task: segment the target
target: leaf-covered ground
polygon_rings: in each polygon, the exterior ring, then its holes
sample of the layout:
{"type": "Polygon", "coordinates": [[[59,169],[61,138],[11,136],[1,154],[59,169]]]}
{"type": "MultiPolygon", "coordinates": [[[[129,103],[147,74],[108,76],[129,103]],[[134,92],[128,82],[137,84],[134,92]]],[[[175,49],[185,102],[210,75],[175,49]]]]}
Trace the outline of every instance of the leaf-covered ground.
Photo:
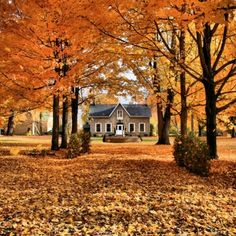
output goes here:
{"type": "Polygon", "coordinates": [[[219,143],[219,151],[221,158],[213,162],[210,177],[204,178],[198,177],[188,173],[184,170],[177,168],[171,157],[172,146],[155,146],[151,143],[131,144],[92,144],[92,153],[72,160],[65,160],[53,158],[34,158],[18,156],[0,156],[0,235],[235,235],[236,215],[236,188],[236,140],[222,139],[219,143]]]}

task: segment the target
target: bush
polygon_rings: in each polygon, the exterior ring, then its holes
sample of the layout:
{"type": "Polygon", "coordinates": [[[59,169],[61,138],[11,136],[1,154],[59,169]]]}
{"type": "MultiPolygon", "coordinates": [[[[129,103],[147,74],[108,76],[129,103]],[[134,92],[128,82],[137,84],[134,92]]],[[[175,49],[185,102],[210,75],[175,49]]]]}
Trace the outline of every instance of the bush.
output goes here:
{"type": "Polygon", "coordinates": [[[173,125],[171,125],[169,131],[170,136],[178,136],[180,132],[177,126],[173,125]]]}
{"type": "Polygon", "coordinates": [[[70,138],[70,140],[68,146],[67,158],[74,158],[78,156],[83,153],[88,153],[90,150],[90,140],[91,136],[89,132],[80,131],[79,134],[72,134],[70,138]]]}
{"type": "Polygon", "coordinates": [[[81,148],[80,152],[83,153],[88,153],[90,150],[90,143],[91,139],[90,139],[91,137],[90,132],[82,131],[80,131],[79,136],[79,138],[81,142],[81,148]]]}
{"type": "Polygon", "coordinates": [[[155,128],[153,124],[151,122],[150,127],[150,132],[149,136],[154,136],[154,130],[155,128]]]}
{"type": "Polygon", "coordinates": [[[77,133],[73,133],[75,134],[71,134],[70,140],[68,146],[67,158],[72,159],[70,158],[74,158],[80,155],[81,145],[81,143],[79,137],[77,133]]]}
{"type": "Polygon", "coordinates": [[[209,175],[210,165],[210,155],[208,147],[206,143],[202,141],[198,138],[191,135],[189,135],[185,137],[178,136],[175,140],[174,147],[174,158],[178,166],[183,167],[184,167],[189,171],[196,174],[203,176],[207,176],[209,175]]]}

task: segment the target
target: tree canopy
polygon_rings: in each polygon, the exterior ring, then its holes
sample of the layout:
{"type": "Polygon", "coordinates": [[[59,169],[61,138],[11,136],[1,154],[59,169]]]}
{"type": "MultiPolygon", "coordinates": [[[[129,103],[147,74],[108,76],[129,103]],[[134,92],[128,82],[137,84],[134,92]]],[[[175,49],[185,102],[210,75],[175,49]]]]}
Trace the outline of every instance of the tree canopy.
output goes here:
{"type": "Polygon", "coordinates": [[[61,0],[27,1],[17,0],[7,1],[1,0],[0,37],[0,80],[2,96],[0,100],[1,114],[18,110],[32,109],[47,103],[50,96],[57,94],[74,97],[71,88],[87,89],[85,95],[89,99],[105,90],[110,92],[124,94],[128,91],[134,95],[141,87],[145,87],[154,97],[159,110],[159,124],[169,117],[174,113],[179,114],[181,121],[181,132],[184,136],[187,131],[187,119],[189,110],[198,111],[206,115],[207,139],[213,157],[217,157],[216,146],[216,124],[218,115],[235,104],[236,85],[235,81],[236,74],[235,29],[235,13],[236,5],[234,0],[196,0],[158,1],[148,0],[128,1],[118,0],[114,1],[68,0],[61,0]],[[127,79],[125,75],[128,71],[133,73],[139,81],[134,83],[133,79],[127,79]],[[161,115],[162,109],[172,109],[167,118],[161,115]],[[200,108],[204,105],[205,109],[200,108]]]}

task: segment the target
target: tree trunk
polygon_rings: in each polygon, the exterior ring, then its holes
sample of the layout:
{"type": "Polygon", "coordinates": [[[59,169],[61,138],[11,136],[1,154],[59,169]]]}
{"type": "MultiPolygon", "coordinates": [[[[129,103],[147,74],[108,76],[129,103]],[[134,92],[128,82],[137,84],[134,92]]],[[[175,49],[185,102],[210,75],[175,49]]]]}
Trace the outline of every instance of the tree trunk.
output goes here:
{"type": "Polygon", "coordinates": [[[53,122],[52,137],[51,146],[51,150],[58,150],[59,148],[59,95],[54,95],[53,98],[53,122]]]}
{"type": "Polygon", "coordinates": [[[78,132],[78,102],[79,88],[74,88],[74,92],[75,96],[76,97],[72,98],[71,104],[72,110],[72,131],[71,133],[73,134],[78,132]]]}
{"type": "Polygon", "coordinates": [[[63,99],[63,105],[62,122],[62,135],[61,148],[67,148],[67,143],[68,137],[67,133],[68,127],[68,113],[69,103],[68,98],[69,97],[65,96],[63,97],[64,101],[63,99]]]}
{"type": "Polygon", "coordinates": [[[211,157],[212,159],[216,159],[218,158],[217,153],[216,132],[216,118],[217,112],[216,103],[217,97],[216,99],[215,86],[214,77],[212,73],[211,62],[211,29],[209,24],[206,24],[205,27],[204,31],[203,46],[203,53],[205,61],[205,66],[203,70],[204,79],[205,77],[207,82],[203,82],[205,88],[206,104],[205,111],[206,109],[206,118],[207,138],[207,142],[210,152],[211,157]]]}
{"type": "Polygon", "coordinates": [[[210,152],[211,158],[213,159],[217,159],[217,152],[216,133],[216,117],[217,113],[216,104],[216,99],[214,85],[213,85],[209,83],[205,83],[204,86],[205,86],[206,106],[205,108],[206,112],[206,120],[207,138],[207,142],[210,152]]]}
{"type": "Polygon", "coordinates": [[[164,123],[163,121],[162,104],[160,103],[155,104],[157,105],[157,119],[158,123],[157,126],[158,130],[157,134],[158,132],[158,137],[161,137],[162,135],[163,123],[164,123]]]}
{"type": "Polygon", "coordinates": [[[231,133],[231,138],[235,138],[236,134],[235,136],[235,128],[233,126],[231,133]]]}
{"type": "Polygon", "coordinates": [[[198,123],[198,136],[201,137],[202,137],[202,127],[200,123],[198,123]]]}
{"type": "Polygon", "coordinates": [[[167,110],[168,108],[165,109],[165,114],[163,117],[163,111],[162,105],[158,104],[157,103],[157,107],[158,125],[158,139],[157,144],[170,144],[169,139],[169,119],[167,110]]]}
{"type": "Polygon", "coordinates": [[[194,114],[192,110],[191,115],[191,131],[194,135],[195,132],[194,127],[194,114]]]}
{"type": "Polygon", "coordinates": [[[158,139],[157,144],[169,144],[169,137],[168,139],[169,133],[169,129],[165,124],[164,118],[163,115],[163,109],[162,102],[161,98],[159,94],[161,93],[160,79],[157,68],[157,62],[155,57],[154,56],[154,61],[152,66],[156,73],[154,74],[153,79],[153,89],[156,95],[157,101],[156,105],[157,109],[157,117],[158,125],[157,123],[158,133],[158,139]]]}
{"type": "MultiPolygon", "coordinates": [[[[187,120],[188,116],[187,112],[188,112],[187,107],[187,103],[186,84],[186,72],[184,71],[182,71],[180,75],[180,84],[181,102],[181,112],[180,116],[181,124],[181,136],[185,136],[187,133],[187,120]]],[[[185,31],[183,30],[181,30],[180,35],[180,61],[181,59],[182,63],[185,63],[185,57],[186,59],[185,52],[185,31]]]]}
{"type": "Polygon", "coordinates": [[[169,137],[169,131],[171,116],[171,109],[173,102],[174,95],[172,90],[170,89],[168,89],[167,92],[168,94],[167,99],[167,103],[164,116],[163,119],[163,124],[157,144],[170,144],[169,137]]]}
{"type": "Polygon", "coordinates": [[[181,124],[181,136],[185,136],[187,133],[187,121],[188,117],[187,102],[186,96],[185,79],[185,74],[183,71],[180,76],[181,90],[181,112],[180,116],[181,124]]]}
{"type": "Polygon", "coordinates": [[[169,137],[169,131],[170,121],[170,117],[165,117],[164,119],[163,126],[161,131],[161,135],[159,137],[157,144],[163,144],[168,145],[170,144],[169,137]]]}
{"type": "Polygon", "coordinates": [[[203,129],[205,125],[200,121],[198,121],[198,136],[201,137],[203,136],[202,131],[203,133],[203,129]]]}
{"type": "Polygon", "coordinates": [[[12,114],[8,119],[8,123],[6,135],[8,136],[12,136],[14,132],[14,111],[12,114]]]}
{"type": "Polygon", "coordinates": [[[202,82],[204,86],[205,90],[206,104],[205,106],[206,116],[207,142],[208,148],[209,146],[210,155],[212,159],[216,159],[217,157],[216,131],[216,117],[217,113],[216,102],[217,98],[215,90],[214,72],[212,70],[212,59],[211,50],[212,34],[212,30],[210,25],[211,24],[207,23],[204,25],[204,29],[202,33],[198,32],[197,33],[196,37],[199,55],[200,60],[203,73],[203,77],[202,82]]]}
{"type": "Polygon", "coordinates": [[[42,124],[43,120],[42,122],[43,114],[41,111],[39,115],[40,119],[40,135],[44,134],[43,133],[43,122],[42,124]]]}
{"type": "MultiPolygon", "coordinates": [[[[163,116],[163,109],[161,98],[156,98],[160,101],[157,101],[157,115],[158,125],[157,123],[158,131],[158,139],[157,144],[170,144],[169,139],[169,135],[170,117],[170,110],[173,100],[170,104],[169,99],[169,92],[168,93],[168,99],[164,114],[163,116]]],[[[156,92],[160,92],[161,88],[160,90],[159,80],[158,83],[155,84],[156,92]]],[[[169,88],[168,90],[169,91],[169,88]]]]}

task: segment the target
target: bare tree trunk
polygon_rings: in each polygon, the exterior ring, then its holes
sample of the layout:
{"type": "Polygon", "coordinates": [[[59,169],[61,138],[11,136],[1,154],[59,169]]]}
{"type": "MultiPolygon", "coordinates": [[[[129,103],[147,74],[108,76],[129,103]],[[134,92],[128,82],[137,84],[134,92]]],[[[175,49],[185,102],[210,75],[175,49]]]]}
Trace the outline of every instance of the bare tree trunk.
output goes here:
{"type": "Polygon", "coordinates": [[[62,137],[61,146],[59,147],[63,148],[67,148],[68,136],[67,132],[68,128],[68,115],[69,103],[68,98],[69,97],[65,96],[63,98],[63,105],[62,122],[62,137]]]}
{"type": "Polygon", "coordinates": [[[170,144],[169,137],[169,131],[170,121],[170,117],[167,117],[167,115],[164,119],[163,126],[161,131],[161,135],[159,137],[157,144],[164,144],[168,145],[170,144]]]}
{"type": "MultiPolygon", "coordinates": [[[[169,88],[167,90],[167,101],[165,110],[163,116],[163,111],[161,110],[159,113],[160,117],[161,116],[163,117],[159,119],[162,119],[162,127],[159,128],[162,130],[158,131],[159,133],[159,138],[157,144],[170,144],[169,137],[169,132],[171,117],[171,108],[173,103],[174,95],[173,91],[169,88]]],[[[176,38],[177,30],[175,26],[174,27],[172,32],[171,47],[171,48],[174,52],[175,57],[176,55],[176,47],[177,41],[176,43],[177,36],[176,38]]],[[[185,44],[184,43],[184,35],[183,33],[182,42],[182,47],[181,56],[185,57],[184,48],[185,44]]],[[[182,77],[185,86],[185,74],[182,74],[183,78],[182,77]]],[[[160,89],[160,82],[159,84],[159,91],[160,89]]]]}
{"type": "Polygon", "coordinates": [[[8,118],[8,123],[6,135],[8,136],[12,136],[14,132],[14,116],[15,116],[13,111],[12,115],[8,118]]]}
{"type": "Polygon", "coordinates": [[[173,91],[171,89],[167,89],[168,96],[167,97],[167,103],[164,116],[163,117],[163,124],[157,144],[170,144],[169,135],[169,130],[171,118],[171,108],[173,103],[174,95],[173,91]]]}
{"type": "Polygon", "coordinates": [[[206,126],[200,121],[198,121],[198,136],[201,137],[202,137],[203,134],[202,134],[204,126],[206,126]]]}
{"type": "Polygon", "coordinates": [[[157,117],[158,125],[157,123],[158,133],[158,137],[161,137],[162,136],[163,122],[163,115],[162,111],[163,107],[162,109],[162,104],[160,103],[155,104],[157,105],[157,117]]]}
{"type": "Polygon", "coordinates": [[[210,154],[212,159],[216,159],[218,157],[217,154],[216,130],[216,121],[217,109],[216,104],[217,98],[215,88],[216,85],[214,79],[214,74],[212,68],[211,46],[212,36],[212,31],[210,26],[207,22],[204,27],[203,34],[197,32],[197,41],[200,60],[203,71],[203,83],[205,90],[206,103],[205,107],[206,117],[207,141],[207,144],[209,148],[210,154]]]}
{"type": "MultiPolygon", "coordinates": [[[[180,83],[181,101],[181,113],[180,117],[181,121],[181,135],[184,136],[187,134],[187,122],[188,114],[187,103],[186,84],[186,73],[184,70],[180,75],[180,83]]],[[[185,31],[183,30],[181,30],[180,35],[180,57],[181,61],[184,61],[181,63],[185,63],[185,57],[186,59],[185,50],[185,31]]]]}
{"type": "Polygon", "coordinates": [[[192,110],[191,115],[191,131],[194,135],[195,130],[194,129],[194,114],[192,110]]]}
{"type": "Polygon", "coordinates": [[[235,138],[236,136],[235,132],[235,128],[233,126],[231,133],[231,138],[235,138]]]}
{"type": "MultiPolygon", "coordinates": [[[[166,117],[163,114],[163,110],[162,101],[160,95],[157,95],[161,92],[160,79],[157,69],[157,62],[155,57],[154,60],[153,65],[152,65],[156,72],[154,76],[153,77],[153,89],[156,95],[157,99],[156,108],[157,106],[157,117],[158,125],[157,123],[158,133],[158,139],[157,144],[169,144],[169,132],[168,117],[166,117]]],[[[166,108],[165,110],[165,114],[166,114],[166,108]]],[[[168,105],[167,106],[168,108],[168,105]]]]}
{"type": "Polygon", "coordinates": [[[74,88],[74,96],[76,97],[72,98],[71,104],[72,110],[72,132],[70,133],[74,134],[72,133],[77,133],[78,131],[78,100],[79,92],[79,88],[74,88]]]}
{"type": "Polygon", "coordinates": [[[51,150],[58,150],[59,148],[59,95],[54,95],[53,98],[53,122],[52,137],[51,146],[51,150]]]}
{"type": "Polygon", "coordinates": [[[43,115],[41,111],[39,115],[40,117],[40,134],[41,136],[43,132],[43,128],[42,119],[43,115]]]}
{"type": "Polygon", "coordinates": [[[205,85],[206,105],[205,109],[206,111],[206,118],[207,138],[207,142],[210,152],[212,159],[216,159],[218,157],[217,155],[217,151],[216,132],[216,117],[217,113],[216,104],[216,100],[214,88],[214,85],[207,83],[205,85]]]}

